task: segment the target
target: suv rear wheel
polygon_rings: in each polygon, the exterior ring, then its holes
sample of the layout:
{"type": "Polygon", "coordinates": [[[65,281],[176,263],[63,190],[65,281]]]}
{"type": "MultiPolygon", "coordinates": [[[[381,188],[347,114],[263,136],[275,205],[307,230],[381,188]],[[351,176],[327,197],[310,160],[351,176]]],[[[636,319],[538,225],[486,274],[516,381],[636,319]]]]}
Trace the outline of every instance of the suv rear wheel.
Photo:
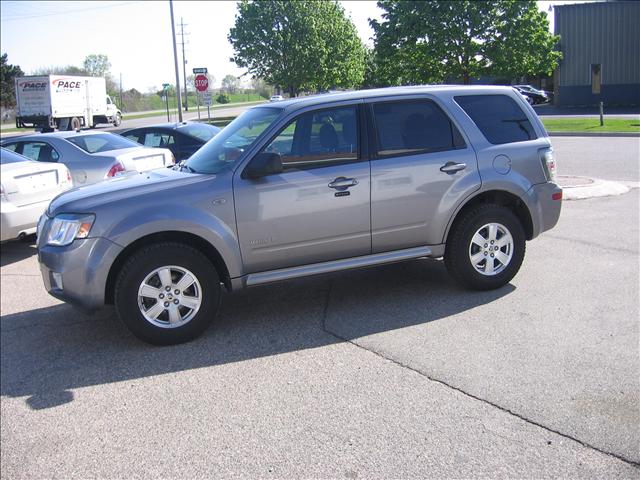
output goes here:
{"type": "Polygon", "coordinates": [[[214,266],[202,253],[186,245],[178,243],[162,243],[143,248],[127,260],[118,277],[115,288],[115,305],[119,317],[135,336],[146,342],[158,345],[176,344],[192,340],[201,334],[210,324],[218,309],[220,297],[220,281],[214,266]]]}
{"type": "Polygon", "coordinates": [[[476,290],[488,290],[498,288],[506,284],[516,275],[524,259],[525,247],[525,237],[524,230],[519,220],[511,210],[500,205],[484,204],[469,210],[454,224],[448,238],[445,254],[445,264],[451,276],[465,287],[476,290]]]}

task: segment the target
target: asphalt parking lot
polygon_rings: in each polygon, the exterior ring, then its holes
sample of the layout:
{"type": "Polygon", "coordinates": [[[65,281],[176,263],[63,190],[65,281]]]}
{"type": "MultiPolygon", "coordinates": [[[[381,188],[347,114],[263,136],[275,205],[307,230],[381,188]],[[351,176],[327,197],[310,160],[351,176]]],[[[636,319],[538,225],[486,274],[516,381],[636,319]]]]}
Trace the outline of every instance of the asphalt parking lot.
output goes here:
{"type": "MultiPolygon", "coordinates": [[[[454,285],[440,261],[422,260],[256,288],[224,297],[220,317],[202,338],[188,344],[160,349],[134,340],[109,310],[89,317],[45,294],[32,244],[12,243],[1,246],[1,340],[0,465],[2,478],[170,477],[177,478],[382,478],[503,477],[640,478],[639,190],[635,188],[625,195],[565,202],[558,227],[528,244],[524,266],[511,284],[493,292],[467,292],[454,285]]],[[[554,139],[561,173],[638,182],[638,139],[560,139],[554,139]]]]}

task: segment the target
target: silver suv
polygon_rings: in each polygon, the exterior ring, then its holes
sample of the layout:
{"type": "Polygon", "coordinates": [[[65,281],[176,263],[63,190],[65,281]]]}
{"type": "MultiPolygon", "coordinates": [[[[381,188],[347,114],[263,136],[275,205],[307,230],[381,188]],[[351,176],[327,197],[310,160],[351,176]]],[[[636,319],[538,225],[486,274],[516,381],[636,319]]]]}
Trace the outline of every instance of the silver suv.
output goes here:
{"type": "Polygon", "coordinates": [[[120,318],[137,337],[155,344],[171,344],[191,340],[204,331],[217,313],[222,286],[231,291],[281,280],[424,257],[443,258],[450,274],[464,287],[481,290],[498,288],[511,280],[522,264],[526,242],[555,225],[560,215],[562,191],[555,182],[555,163],[548,135],[530,105],[511,87],[430,86],[393,88],[316,96],[268,104],[247,110],[183,164],[72,190],[54,199],[39,224],[38,251],[45,287],[55,297],[91,310],[113,303],[120,318]]]}

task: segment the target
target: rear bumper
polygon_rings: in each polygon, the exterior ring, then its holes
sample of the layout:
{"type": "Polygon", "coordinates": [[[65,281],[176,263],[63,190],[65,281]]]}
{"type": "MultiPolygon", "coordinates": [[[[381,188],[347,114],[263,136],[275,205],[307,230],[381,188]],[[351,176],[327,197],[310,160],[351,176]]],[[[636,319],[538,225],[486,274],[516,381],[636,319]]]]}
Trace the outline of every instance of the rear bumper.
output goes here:
{"type": "Polygon", "coordinates": [[[530,209],[533,225],[533,232],[532,239],[545,231],[549,230],[557,224],[560,215],[562,203],[562,190],[556,183],[546,182],[548,183],[539,184],[532,186],[527,195],[534,207],[530,209]]]}
{"type": "Polygon", "coordinates": [[[35,233],[38,220],[49,204],[49,200],[44,201],[20,207],[17,207],[11,203],[4,201],[0,202],[0,216],[1,220],[0,231],[0,241],[4,241],[18,238],[22,233],[27,234],[35,233]]]}
{"type": "Polygon", "coordinates": [[[121,252],[122,247],[104,238],[90,238],[76,241],[66,247],[42,246],[38,248],[38,258],[45,287],[49,294],[59,299],[88,311],[92,311],[102,308],[105,302],[105,290],[109,271],[117,256],[121,252]]]}
{"type": "Polygon", "coordinates": [[[42,127],[56,128],[55,120],[49,115],[36,115],[32,116],[16,116],[16,127],[19,128],[42,127]]]}

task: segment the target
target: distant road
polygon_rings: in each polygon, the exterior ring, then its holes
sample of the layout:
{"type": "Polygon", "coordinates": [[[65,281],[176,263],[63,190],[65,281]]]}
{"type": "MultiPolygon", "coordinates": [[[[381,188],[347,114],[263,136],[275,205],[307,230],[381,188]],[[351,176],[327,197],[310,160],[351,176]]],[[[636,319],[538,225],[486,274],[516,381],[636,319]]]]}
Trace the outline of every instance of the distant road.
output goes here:
{"type": "MultiPolygon", "coordinates": [[[[118,131],[150,125],[167,122],[167,118],[166,113],[157,116],[128,120],[123,120],[120,126],[116,127],[108,125],[101,125],[95,128],[96,131],[118,131]]],[[[237,116],[257,104],[250,104],[248,105],[239,105],[226,108],[217,108],[211,110],[211,119],[217,118],[233,116],[237,116]]],[[[15,137],[29,134],[34,132],[25,129],[24,131],[2,133],[1,138],[15,137]]],[[[183,120],[198,120],[198,115],[197,110],[189,110],[189,112],[183,112],[183,120]]],[[[200,115],[202,119],[207,119],[207,114],[206,108],[201,108],[200,115]]],[[[171,113],[170,118],[172,122],[178,122],[178,117],[177,113],[171,113]]],[[[130,114],[135,115],[136,111],[130,114]]]]}

